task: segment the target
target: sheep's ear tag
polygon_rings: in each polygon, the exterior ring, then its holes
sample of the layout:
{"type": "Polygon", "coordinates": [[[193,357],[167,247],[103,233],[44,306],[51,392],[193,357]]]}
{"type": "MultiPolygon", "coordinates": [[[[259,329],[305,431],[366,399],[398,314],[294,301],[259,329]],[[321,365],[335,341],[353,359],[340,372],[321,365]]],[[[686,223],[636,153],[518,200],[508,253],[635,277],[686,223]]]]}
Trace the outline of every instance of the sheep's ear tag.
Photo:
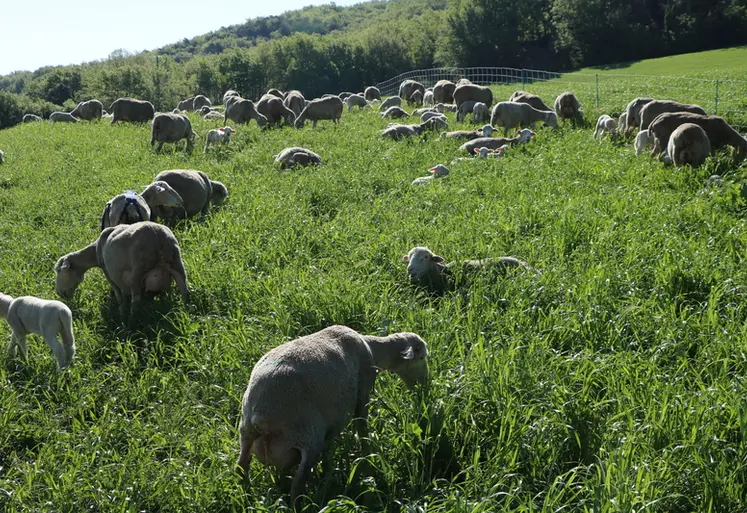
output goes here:
{"type": "Polygon", "coordinates": [[[405,350],[401,352],[401,354],[402,358],[408,360],[413,359],[415,358],[415,354],[412,345],[405,350]]]}
{"type": "Polygon", "coordinates": [[[533,131],[532,131],[529,133],[533,136],[536,136],[536,133],[533,131]]]}

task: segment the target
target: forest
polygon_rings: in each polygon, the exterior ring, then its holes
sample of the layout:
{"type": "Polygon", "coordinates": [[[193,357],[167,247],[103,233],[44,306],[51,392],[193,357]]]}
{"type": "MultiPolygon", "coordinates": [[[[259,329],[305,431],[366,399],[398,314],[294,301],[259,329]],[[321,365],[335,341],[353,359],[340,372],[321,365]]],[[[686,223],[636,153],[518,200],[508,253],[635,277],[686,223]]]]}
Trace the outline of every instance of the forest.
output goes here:
{"type": "Polygon", "coordinates": [[[106,105],[118,97],[129,96],[148,99],[160,110],[172,109],[180,99],[199,93],[217,99],[229,88],[239,90],[245,97],[256,98],[269,87],[299,88],[310,98],[326,92],[357,91],[408,70],[444,66],[504,66],[560,71],[747,44],[747,0],[523,0],[377,0],[346,7],[329,4],[256,19],[136,55],[118,49],[102,60],[76,65],[47,67],[0,76],[0,128],[16,125],[27,111],[46,117],[53,110],[70,110],[80,101],[96,97],[106,105]]]}

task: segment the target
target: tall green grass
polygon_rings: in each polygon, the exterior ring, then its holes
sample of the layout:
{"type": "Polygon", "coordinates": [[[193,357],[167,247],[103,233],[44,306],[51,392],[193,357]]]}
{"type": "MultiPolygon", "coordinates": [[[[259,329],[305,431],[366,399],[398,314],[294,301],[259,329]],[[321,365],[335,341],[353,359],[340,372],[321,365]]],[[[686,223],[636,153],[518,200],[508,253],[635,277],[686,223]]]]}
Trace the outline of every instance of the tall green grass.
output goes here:
{"type": "MultiPolygon", "coordinates": [[[[148,145],[149,126],[98,123],[22,125],[0,132],[6,163],[0,169],[0,291],[10,294],[55,298],[53,266],[58,257],[95,240],[104,203],[118,192],[148,184],[159,171],[172,168],[198,168],[229,186],[230,200],[203,222],[189,221],[176,227],[193,297],[185,306],[176,293],[154,301],[139,330],[127,331],[119,321],[100,270],[90,271],[71,304],[78,350],[72,369],[58,376],[50,351],[38,337],[31,337],[29,361],[0,358],[0,510],[4,512],[205,512],[274,511],[285,508],[287,479],[253,462],[251,488],[245,492],[233,472],[237,455],[240,400],[255,361],[271,347],[338,322],[370,334],[407,330],[417,332],[429,343],[432,383],[416,397],[386,373],[377,382],[370,414],[373,453],[362,466],[358,442],[349,430],[335,444],[334,469],[311,478],[306,491],[324,511],[571,511],[600,512],[747,511],[747,366],[744,168],[731,168],[723,155],[699,170],[666,168],[647,157],[636,158],[631,146],[592,141],[591,130],[539,129],[535,140],[502,159],[456,163],[459,143],[432,136],[397,143],[376,137],[385,124],[372,110],[344,115],[340,125],[264,131],[240,125],[230,145],[203,155],[200,144],[190,157],[179,148],[156,155],[148,145]],[[442,298],[431,298],[408,285],[402,256],[415,245],[426,245],[449,260],[510,255],[529,261],[539,272],[514,272],[499,282],[480,281],[442,298]],[[290,145],[306,146],[322,155],[325,164],[315,169],[279,171],[271,156],[290,145]],[[452,173],[424,187],[410,187],[410,181],[441,161],[452,173]],[[724,175],[724,187],[703,191],[703,182],[715,171],[724,175]]],[[[200,135],[216,125],[194,117],[200,135]]],[[[0,322],[0,339],[10,338],[7,325],[0,322]]]]}

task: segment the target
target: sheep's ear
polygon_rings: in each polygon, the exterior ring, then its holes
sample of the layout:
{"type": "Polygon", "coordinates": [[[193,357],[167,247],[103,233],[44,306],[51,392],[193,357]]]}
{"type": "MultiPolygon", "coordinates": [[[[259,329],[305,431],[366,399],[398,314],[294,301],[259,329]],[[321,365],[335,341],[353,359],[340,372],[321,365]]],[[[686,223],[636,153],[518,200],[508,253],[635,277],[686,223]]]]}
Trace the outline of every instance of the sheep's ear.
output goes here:
{"type": "Polygon", "coordinates": [[[433,256],[432,260],[439,263],[443,263],[445,262],[444,258],[438,255],[433,255],[433,256]]]}
{"type": "Polygon", "coordinates": [[[70,261],[68,259],[64,259],[66,260],[63,260],[60,266],[60,270],[70,270],[72,266],[71,265],[70,261]]]}
{"type": "Polygon", "coordinates": [[[532,136],[536,136],[536,133],[533,131],[531,131],[530,134],[532,136]]]}
{"type": "Polygon", "coordinates": [[[409,262],[409,255],[404,255],[402,258],[403,261],[408,262],[409,262]]]}
{"type": "Polygon", "coordinates": [[[412,346],[409,346],[408,348],[400,353],[403,359],[408,360],[410,360],[415,358],[415,354],[414,350],[412,346]]]}
{"type": "Polygon", "coordinates": [[[436,173],[436,167],[433,167],[428,169],[428,172],[434,174],[436,173]]]}

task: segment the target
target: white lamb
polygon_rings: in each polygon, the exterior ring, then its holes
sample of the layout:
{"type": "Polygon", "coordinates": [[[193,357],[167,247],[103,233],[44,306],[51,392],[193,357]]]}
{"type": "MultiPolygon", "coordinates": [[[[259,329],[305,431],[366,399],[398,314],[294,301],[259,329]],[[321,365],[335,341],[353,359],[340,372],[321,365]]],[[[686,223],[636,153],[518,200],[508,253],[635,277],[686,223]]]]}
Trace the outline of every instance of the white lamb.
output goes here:
{"type": "Polygon", "coordinates": [[[226,144],[230,142],[230,135],[237,133],[230,126],[226,126],[217,129],[213,129],[207,132],[205,146],[204,151],[207,152],[209,144],[213,144],[220,143],[226,144]]]}
{"type": "Polygon", "coordinates": [[[12,330],[12,335],[8,350],[9,357],[15,357],[19,348],[24,359],[28,353],[26,342],[26,336],[31,333],[40,334],[52,350],[57,361],[59,371],[67,368],[72,362],[75,352],[75,342],[72,330],[72,314],[69,308],[61,302],[53,300],[45,300],[29,296],[25,296],[16,298],[0,293],[0,316],[6,319],[12,330]],[[62,343],[56,338],[59,333],[62,343]]]}
{"type": "Polygon", "coordinates": [[[431,175],[416,178],[410,185],[418,185],[430,183],[434,179],[440,178],[449,174],[449,169],[442,164],[438,164],[433,167],[428,169],[428,171],[431,175]]]}
{"type": "Polygon", "coordinates": [[[472,109],[472,123],[483,123],[489,121],[491,113],[490,109],[485,103],[481,102],[476,102],[472,109]]]}
{"type": "Polygon", "coordinates": [[[609,133],[613,141],[616,137],[617,131],[617,123],[611,116],[604,114],[598,118],[594,132],[593,137],[602,139],[605,133],[605,132],[609,133]]]}
{"type": "Polygon", "coordinates": [[[624,112],[619,116],[618,121],[618,129],[621,134],[624,135],[626,134],[628,130],[627,117],[628,117],[627,112],[624,112]]]}
{"type": "Polygon", "coordinates": [[[641,130],[636,136],[634,143],[635,151],[637,156],[641,155],[648,147],[653,147],[655,142],[655,138],[649,130],[641,130]]]}

